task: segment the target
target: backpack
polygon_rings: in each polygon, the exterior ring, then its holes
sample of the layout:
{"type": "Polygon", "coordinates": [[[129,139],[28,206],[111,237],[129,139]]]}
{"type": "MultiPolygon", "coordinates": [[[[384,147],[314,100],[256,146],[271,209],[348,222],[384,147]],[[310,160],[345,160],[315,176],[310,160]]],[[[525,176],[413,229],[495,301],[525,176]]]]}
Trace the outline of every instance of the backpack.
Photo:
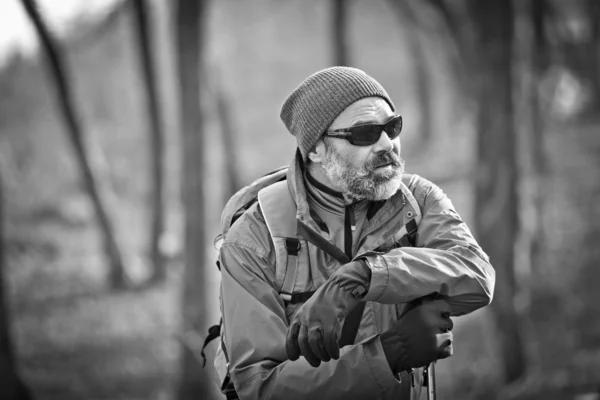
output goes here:
{"type": "MultiPolygon", "coordinates": [[[[230,198],[223,210],[221,218],[221,231],[215,239],[215,248],[219,250],[231,227],[248,209],[258,202],[275,247],[276,259],[275,271],[276,281],[276,290],[280,295],[285,304],[296,304],[306,302],[315,291],[299,292],[293,291],[299,271],[299,255],[307,241],[300,237],[297,232],[296,205],[288,189],[286,180],[288,167],[282,167],[256,180],[251,184],[241,189],[230,198]]],[[[206,362],[205,348],[213,339],[220,338],[214,362],[221,390],[229,400],[238,398],[230,378],[227,352],[224,344],[221,319],[218,325],[210,327],[201,352],[205,366],[206,362]]],[[[421,220],[421,210],[414,196],[404,183],[400,186],[403,193],[403,201],[408,202],[410,206],[407,216],[411,218],[406,225],[401,228],[402,238],[400,246],[415,246],[418,226],[421,220]]],[[[353,342],[360,324],[364,303],[360,303],[347,317],[343,327],[341,342],[348,344],[353,342]]],[[[351,261],[342,254],[331,253],[316,242],[311,241],[311,244],[321,248],[342,263],[351,261]]],[[[215,263],[220,271],[220,255],[215,263]]]]}

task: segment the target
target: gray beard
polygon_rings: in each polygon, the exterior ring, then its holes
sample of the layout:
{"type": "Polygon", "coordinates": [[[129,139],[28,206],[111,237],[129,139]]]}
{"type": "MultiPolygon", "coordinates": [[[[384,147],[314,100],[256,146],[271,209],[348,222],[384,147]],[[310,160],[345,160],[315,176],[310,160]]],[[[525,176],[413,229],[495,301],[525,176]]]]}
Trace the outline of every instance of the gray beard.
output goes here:
{"type": "Polygon", "coordinates": [[[361,201],[359,200],[377,201],[386,200],[391,197],[399,190],[404,169],[405,162],[394,151],[381,156],[392,161],[392,170],[376,173],[375,172],[378,160],[374,159],[357,168],[352,164],[352,160],[345,156],[336,152],[333,147],[326,144],[326,150],[325,159],[321,164],[321,169],[324,174],[335,187],[336,190],[340,191],[348,202],[361,201]]]}

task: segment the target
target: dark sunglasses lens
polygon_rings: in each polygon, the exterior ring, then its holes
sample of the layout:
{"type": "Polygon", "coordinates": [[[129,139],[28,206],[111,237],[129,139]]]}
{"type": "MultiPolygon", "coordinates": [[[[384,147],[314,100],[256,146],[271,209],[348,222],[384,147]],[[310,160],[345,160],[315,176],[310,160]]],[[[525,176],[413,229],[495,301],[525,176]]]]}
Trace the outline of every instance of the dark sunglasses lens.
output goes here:
{"type": "Polygon", "coordinates": [[[365,125],[352,128],[351,144],[359,146],[366,146],[371,145],[375,143],[379,140],[382,130],[382,126],[374,125],[365,125]]]}
{"type": "Polygon", "coordinates": [[[387,122],[384,126],[378,125],[366,125],[354,127],[350,130],[352,134],[350,140],[353,145],[362,146],[367,146],[375,144],[379,139],[383,130],[386,132],[390,139],[395,139],[400,135],[402,128],[402,116],[398,116],[387,122]]]}
{"type": "Polygon", "coordinates": [[[403,123],[402,118],[401,116],[397,116],[390,121],[385,125],[385,130],[388,135],[392,140],[399,136],[401,132],[403,123]]]}

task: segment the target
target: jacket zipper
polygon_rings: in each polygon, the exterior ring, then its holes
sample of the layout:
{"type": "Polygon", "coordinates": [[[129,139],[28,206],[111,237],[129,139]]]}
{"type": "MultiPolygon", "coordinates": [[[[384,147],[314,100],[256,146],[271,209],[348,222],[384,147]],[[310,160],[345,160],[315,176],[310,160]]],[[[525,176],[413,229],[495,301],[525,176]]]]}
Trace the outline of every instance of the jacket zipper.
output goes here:
{"type": "Polygon", "coordinates": [[[354,205],[348,205],[345,209],[345,216],[344,229],[345,233],[344,238],[344,246],[345,252],[349,259],[353,258],[352,244],[353,240],[352,236],[352,232],[356,230],[356,225],[354,211],[354,205]]]}

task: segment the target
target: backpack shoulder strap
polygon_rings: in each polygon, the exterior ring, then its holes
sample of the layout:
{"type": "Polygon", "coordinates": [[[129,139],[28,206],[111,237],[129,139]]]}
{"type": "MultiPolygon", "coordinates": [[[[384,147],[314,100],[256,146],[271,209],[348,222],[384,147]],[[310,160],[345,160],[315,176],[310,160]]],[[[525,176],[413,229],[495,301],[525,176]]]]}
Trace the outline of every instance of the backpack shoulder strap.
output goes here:
{"type": "Polygon", "coordinates": [[[276,256],[275,274],[276,278],[277,290],[284,301],[295,303],[303,300],[303,298],[296,298],[299,294],[294,294],[294,287],[298,273],[300,260],[301,241],[298,239],[296,215],[297,207],[286,182],[282,181],[260,190],[258,194],[258,201],[275,248],[276,256]]]}
{"type": "Polygon", "coordinates": [[[408,175],[406,184],[403,179],[403,181],[400,187],[403,194],[404,198],[411,206],[414,209],[415,217],[419,219],[419,223],[422,216],[422,212],[421,207],[418,202],[413,193],[410,189],[411,184],[412,185],[416,175],[408,175]]]}
{"type": "Polygon", "coordinates": [[[421,208],[409,187],[414,178],[415,175],[407,175],[401,183],[400,187],[403,197],[403,202],[408,204],[409,206],[405,214],[405,220],[408,221],[400,231],[405,234],[408,241],[408,245],[415,246],[417,241],[418,229],[418,225],[420,224],[422,217],[422,213],[421,208]],[[407,184],[403,183],[406,178],[407,184]]]}
{"type": "MultiPolygon", "coordinates": [[[[293,292],[295,282],[300,265],[299,253],[301,248],[301,241],[297,238],[296,204],[290,193],[286,182],[279,182],[259,191],[258,200],[270,233],[274,241],[276,253],[282,251],[281,241],[284,240],[284,247],[287,254],[283,283],[279,292],[284,302],[292,304],[305,301],[313,295],[314,291],[299,293],[293,292]]],[[[361,302],[345,319],[339,343],[341,347],[354,342],[363,314],[365,303],[361,302]]],[[[277,260],[282,260],[281,254],[276,254],[277,260]]],[[[280,269],[284,265],[276,265],[276,269],[280,269]]]]}
{"type": "Polygon", "coordinates": [[[258,191],[258,201],[267,225],[269,232],[272,237],[296,237],[297,226],[296,217],[296,212],[297,208],[294,200],[290,192],[286,181],[280,181],[258,191]]]}
{"type": "MultiPolygon", "coordinates": [[[[214,242],[215,249],[219,251],[222,244],[234,222],[252,206],[256,202],[258,193],[261,189],[269,186],[275,183],[286,179],[287,167],[282,167],[259,178],[249,185],[237,191],[227,202],[221,214],[221,232],[215,237],[214,242]]],[[[218,259],[217,264],[220,271],[220,262],[218,259]]]]}
{"type": "Polygon", "coordinates": [[[264,188],[271,187],[274,183],[286,180],[287,168],[283,167],[263,176],[252,183],[236,192],[229,200],[224,207],[221,217],[221,236],[226,237],[231,226],[235,220],[249,208],[256,200],[258,192],[264,188]]]}

